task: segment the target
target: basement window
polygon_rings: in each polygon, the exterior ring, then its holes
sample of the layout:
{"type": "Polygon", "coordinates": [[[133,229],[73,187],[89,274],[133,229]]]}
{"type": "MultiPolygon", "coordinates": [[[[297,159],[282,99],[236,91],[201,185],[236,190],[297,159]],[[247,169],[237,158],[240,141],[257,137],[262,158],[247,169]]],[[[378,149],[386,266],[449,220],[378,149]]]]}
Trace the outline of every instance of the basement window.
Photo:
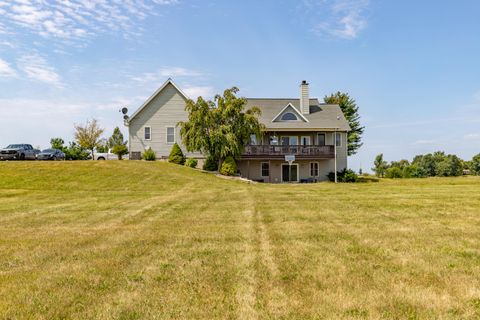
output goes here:
{"type": "Polygon", "coordinates": [[[261,165],[261,176],[264,177],[269,177],[269,163],[267,162],[262,162],[261,165]]]}

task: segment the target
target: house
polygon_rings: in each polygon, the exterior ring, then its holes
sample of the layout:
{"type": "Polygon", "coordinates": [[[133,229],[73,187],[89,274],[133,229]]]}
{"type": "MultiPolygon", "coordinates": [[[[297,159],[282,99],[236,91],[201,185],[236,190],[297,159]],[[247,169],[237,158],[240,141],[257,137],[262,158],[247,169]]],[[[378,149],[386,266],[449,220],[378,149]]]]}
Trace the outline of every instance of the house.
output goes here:
{"type": "MultiPolygon", "coordinates": [[[[254,180],[272,183],[314,181],[326,180],[329,172],[340,171],[347,168],[347,133],[350,129],[349,125],[338,105],[320,103],[319,98],[310,98],[309,85],[306,81],[301,81],[299,98],[247,98],[247,107],[257,106],[262,113],[259,119],[266,127],[263,137],[252,136],[251,141],[237,162],[240,174],[244,177],[254,180]]],[[[158,158],[167,158],[175,141],[186,151],[181,142],[178,123],[189,119],[184,105],[188,98],[172,80],[168,79],[126,122],[129,128],[129,141],[130,159],[140,159],[143,150],[151,148],[156,152],[158,158]]],[[[198,153],[186,153],[187,157],[195,157],[201,160],[205,157],[198,153]]]]}

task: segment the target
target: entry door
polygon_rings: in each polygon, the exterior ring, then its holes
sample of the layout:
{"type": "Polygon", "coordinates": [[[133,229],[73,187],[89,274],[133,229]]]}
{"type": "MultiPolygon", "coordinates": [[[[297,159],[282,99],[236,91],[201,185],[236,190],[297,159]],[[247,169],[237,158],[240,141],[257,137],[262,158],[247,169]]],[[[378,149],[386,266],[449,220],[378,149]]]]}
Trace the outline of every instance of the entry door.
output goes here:
{"type": "Polygon", "coordinates": [[[291,166],[287,164],[282,164],[282,182],[298,182],[298,165],[296,164],[292,164],[291,166]]]}

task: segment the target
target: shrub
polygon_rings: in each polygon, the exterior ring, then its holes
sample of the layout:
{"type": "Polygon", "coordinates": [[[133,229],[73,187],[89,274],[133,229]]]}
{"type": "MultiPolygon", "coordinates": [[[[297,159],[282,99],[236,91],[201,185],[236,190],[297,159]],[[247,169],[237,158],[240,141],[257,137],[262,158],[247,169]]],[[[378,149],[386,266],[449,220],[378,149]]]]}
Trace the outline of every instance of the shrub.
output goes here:
{"type": "Polygon", "coordinates": [[[480,154],[476,154],[472,159],[470,166],[470,170],[471,170],[473,174],[478,175],[480,175],[480,154]]]}
{"type": "MultiPolygon", "coordinates": [[[[344,170],[337,172],[337,181],[340,182],[357,182],[358,180],[358,176],[353,170],[349,169],[344,169],[344,170]]],[[[330,172],[327,176],[329,180],[333,182],[335,180],[335,176],[334,172],[330,172]]]]}
{"type": "Polygon", "coordinates": [[[192,168],[196,168],[196,167],[198,163],[197,159],[191,158],[190,158],[186,160],[185,165],[186,166],[192,168]]]}
{"type": "Polygon", "coordinates": [[[203,165],[203,170],[210,171],[217,171],[218,169],[218,162],[213,157],[209,156],[208,156],[205,161],[203,165]]]}
{"type": "Polygon", "coordinates": [[[184,165],[185,161],[185,156],[177,143],[176,142],[173,146],[168,159],[169,162],[174,163],[180,165],[184,165]]]}
{"type": "Polygon", "coordinates": [[[386,172],[385,177],[387,178],[394,179],[399,178],[403,178],[403,174],[402,170],[398,167],[391,167],[386,170],[386,172]]]}
{"type": "Polygon", "coordinates": [[[148,149],[144,151],[142,155],[142,159],[146,161],[155,161],[156,159],[156,155],[154,151],[150,148],[148,148],[148,149]]]}
{"type": "Polygon", "coordinates": [[[63,147],[62,150],[65,154],[65,159],[68,160],[86,160],[90,158],[91,156],[89,151],[74,142],[70,142],[68,147],[63,147]]]}
{"type": "Polygon", "coordinates": [[[231,157],[227,157],[223,162],[220,169],[220,173],[223,175],[228,176],[232,176],[236,174],[237,172],[237,168],[235,160],[230,156],[231,157]]]}
{"type": "Polygon", "coordinates": [[[122,160],[122,156],[128,154],[128,148],[124,145],[115,145],[112,150],[112,154],[113,153],[117,155],[119,160],[122,160]]]}

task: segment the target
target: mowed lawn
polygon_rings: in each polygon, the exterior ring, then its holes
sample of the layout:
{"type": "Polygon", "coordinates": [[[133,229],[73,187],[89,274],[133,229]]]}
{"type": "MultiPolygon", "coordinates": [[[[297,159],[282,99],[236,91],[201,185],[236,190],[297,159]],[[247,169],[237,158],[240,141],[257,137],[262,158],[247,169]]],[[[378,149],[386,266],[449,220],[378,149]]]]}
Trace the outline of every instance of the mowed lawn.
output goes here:
{"type": "Polygon", "coordinates": [[[480,178],[471,177],[386,181],[376,183],[285,185],[250,184],[224,179],[195,170],[160,162],[0,162],[0,319],[336,319],[340,318],[395,319],[480,319],[480,178]]]}

